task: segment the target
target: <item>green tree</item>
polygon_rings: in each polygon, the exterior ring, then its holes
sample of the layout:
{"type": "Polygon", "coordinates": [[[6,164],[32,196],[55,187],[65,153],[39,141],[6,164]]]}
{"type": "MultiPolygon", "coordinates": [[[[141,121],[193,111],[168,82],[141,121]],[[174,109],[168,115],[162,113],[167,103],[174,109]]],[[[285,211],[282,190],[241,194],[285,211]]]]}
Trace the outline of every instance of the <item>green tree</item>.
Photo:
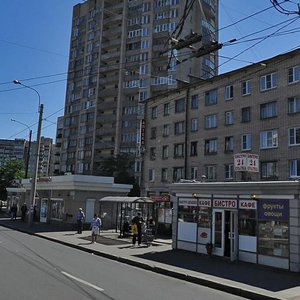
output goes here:
{"type": "Polygon", "coordinates": [[[6,199],[7,194],[6,192],[6,188],[12,185],[13,180],[16,179],[22,179],[25,177],[25,173],[24,162],[25,161],[8,159],[0,169],[0,199],[2,200],[6,199]]]}

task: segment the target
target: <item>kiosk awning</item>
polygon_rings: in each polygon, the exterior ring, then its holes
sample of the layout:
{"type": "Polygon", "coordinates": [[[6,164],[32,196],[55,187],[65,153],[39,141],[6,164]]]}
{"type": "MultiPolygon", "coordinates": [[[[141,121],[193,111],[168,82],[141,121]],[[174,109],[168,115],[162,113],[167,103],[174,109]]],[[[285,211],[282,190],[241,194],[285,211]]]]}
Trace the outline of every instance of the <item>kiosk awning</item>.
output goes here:
{"type": "Polygon", "coordinates": [[[103,202],[113,202],[118,203],[116,202],[123,203],[153,203],[154,201],[147,197],[136,197],[118,196],[107,196],[102,198],[98,201],[103,202]]]}

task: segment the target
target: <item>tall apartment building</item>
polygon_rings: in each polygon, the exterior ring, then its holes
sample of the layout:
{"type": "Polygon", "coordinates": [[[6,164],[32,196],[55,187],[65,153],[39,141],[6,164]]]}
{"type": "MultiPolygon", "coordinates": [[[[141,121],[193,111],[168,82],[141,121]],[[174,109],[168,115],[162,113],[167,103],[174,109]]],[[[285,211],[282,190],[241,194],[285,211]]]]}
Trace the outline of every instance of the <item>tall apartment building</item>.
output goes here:
{"type": "Polygon", "coordinates": [[[25,156],[25,140],[23,139],[17,139],[13,140],[1,139],[0,142],[0,167],[4,166],[5,162],[7,159],[14,160],[24,160],[25,156]]]}
{"type": "Polygon", "coordinates": [[[209,79],[189,84],[164,96],[156,97],[148,101],[146,121],[146,148],[144,161],[145,179],[144,193],[149,195],[154,194],[158,195],[168,193],[168,185],[181,179],[192,180],[221,181],[267,180],[291,180],[300,179],[300,49],[297,50],[209,79]],[[255,154],[259,156],[259,172],[249,173],[235,171],[234,164],[234,154],[241,153],[255,154]]]}
{"type": "Polygon", "coordinates": [[[189,41],[191,37],[201,36],[202,40],[192,45],[196,50],[206,46],[218,39],[215,35],[217,24],[218,0],[187,1],[183,0],[89,0],[74,6],[67,87],[66,95],[60,164],[60,173],[69,172],[77,174],[99,174],[99,162],[104,158],[122,153],[129,153],[134,155],[136,162],[135,175],[140,182],[142,161],[145,100],[158,94],[176,88],[179,80],[187,80],[191,76],[209,78],[217,73],[217,52],[186,59],[193,54],[190,48],[179,48],[180,42],[189,41]],[[172,32],[175,39],[171,40],[172,32]],[[170,51],[171,41],[173,51],[170,51]],[[193,2],[193,7],[188,6],[193,2]]]}

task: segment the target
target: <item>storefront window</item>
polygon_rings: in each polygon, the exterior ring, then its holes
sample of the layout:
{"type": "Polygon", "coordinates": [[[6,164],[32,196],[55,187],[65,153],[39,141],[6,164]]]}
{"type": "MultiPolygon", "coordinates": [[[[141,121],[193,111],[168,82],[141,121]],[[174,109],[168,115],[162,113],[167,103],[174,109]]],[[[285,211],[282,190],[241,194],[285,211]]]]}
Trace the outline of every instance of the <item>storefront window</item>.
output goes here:
{"type": "Polygon", "coordinates": [[[211,224],[211,215],[210,208],[208,207],[199,207],[198,225],[198,227],[206,228],[210,228],[211,224]]]}
{"type": "Polygon", "coordinates": [[[54,219],[62,220],[63,219],[64,209],[64,201],[62,200],[55,200],[51,199],[51,218],[54,219]]]}
{"type": "Polygon", "coordinates": [[[193,206],[179,206],[178,209],[178,221],[185,222],[190,222],[197,223],[197,207],[193,206]]]}
{"type": "Polygon", "coordinates": [[[240,211],[239,220],[239,234],[241,235],[252,236],[256,236],[256,210],[250,209],[249,210],[245,209],[241,209],[240,211]]]}
{"type": "Polygon", "coordinates": [[[259,254],[268,255],[273,256],[288,257],[289,253],[289,241],[288,239],[289,235],[288,222],[278,221],[259,221],[259,233],[258,250],[259,254]]]}

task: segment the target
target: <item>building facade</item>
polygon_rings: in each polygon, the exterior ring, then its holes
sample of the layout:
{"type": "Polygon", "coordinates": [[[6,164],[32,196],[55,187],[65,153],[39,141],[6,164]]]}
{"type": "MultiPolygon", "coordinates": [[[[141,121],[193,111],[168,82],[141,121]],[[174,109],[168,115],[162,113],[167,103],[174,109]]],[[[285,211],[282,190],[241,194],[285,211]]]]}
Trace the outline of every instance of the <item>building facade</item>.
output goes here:
{"type": "Polygon", "coordinates": [[[143,132],[145,100],[164,91],[176,89],[178,80],[186,80],[189,75],[207,78],[217,74],[217,52],[206,54],[202,52],[197,56],[187,59],[192,53],[190,48],[184,48],[179,42],[185,40],[197,49],[202,46],[209,47],[212,41],[217,41],[218,0],[195,1],[193,7],[187,7],[186,1],[180,0],[149,1],[141,0],[130,1],[102,0],[89,0],[74,7],[66,97],[63,130],[61,140],[60,173],[70,172],[76,174],[98,174],[101,160],[110,156],[122,153],[132,154],[135,160],[135,174],[137,182],[141,183],[142,168],[143,132]],[[190,43],[193,38],[199,38],[196,43],[190,43]],[[173,33],[174,39],[170,41],[169,36],[173,33]]]}
{"type": "Polygon", "coordinates": [[[11,140],[1,139],[0,142],[0,167],[4,166],[6,160],[23,160],[26,158],[25,151],[25,140],[23,139],[19,139],[11,140]]]}
{"type": "Polygon", "coordinates": [[[168,184],[182,179],[213,182],[218,181],[283,180],[298,179],[300,175],[300,94],[299,90],[300,78],[300,49],[277,56],[259,63],[211,78],[188,84],[181,88],[167,94],[150,99],[147,103],[144,163],[145,177],[144,195],[168,193],[168,184]],[[258,155],[254,172],[238,171],[237,162],[234,158],[236,154],[258,155]]]}

